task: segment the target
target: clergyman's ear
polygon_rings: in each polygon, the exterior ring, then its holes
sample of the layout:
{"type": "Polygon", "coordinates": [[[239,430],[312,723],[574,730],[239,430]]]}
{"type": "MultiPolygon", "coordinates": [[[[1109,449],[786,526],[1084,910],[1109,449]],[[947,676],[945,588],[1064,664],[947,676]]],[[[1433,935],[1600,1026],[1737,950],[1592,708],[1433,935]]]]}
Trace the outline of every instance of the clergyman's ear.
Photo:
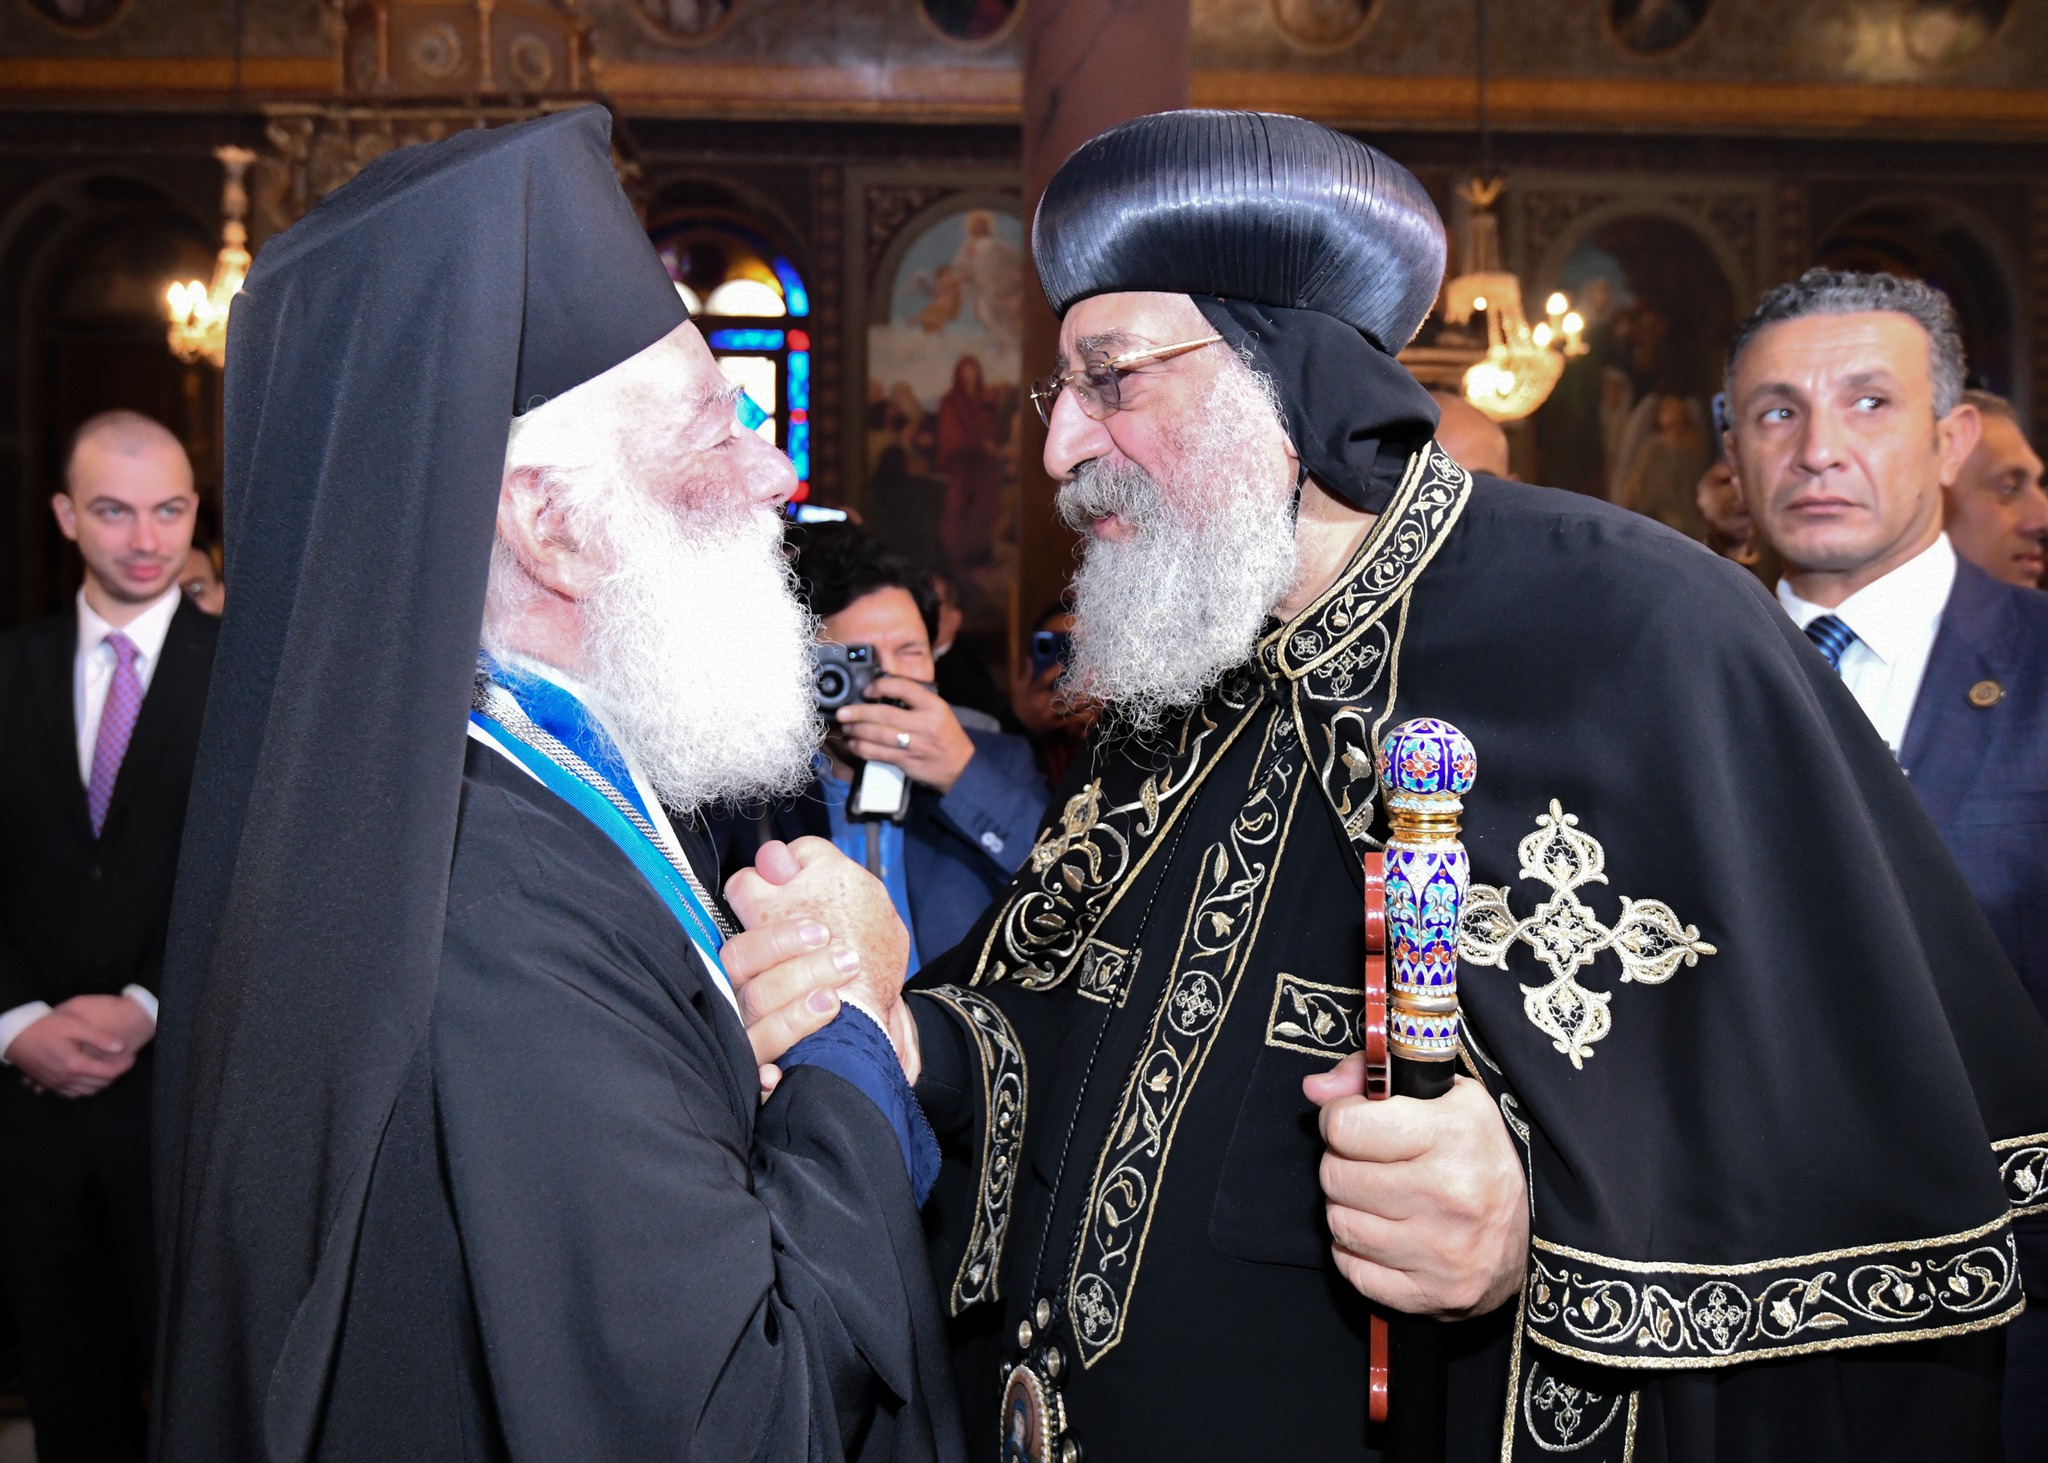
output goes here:
{"type": "Polygon", "coordinates": [[[545,590],[573,601],[589,595],[601,570],[570,530],[558,498],[558,486],[549,474],[539,468],[521,467],[507,472],[502,483],[498,515],[498,534],[524,572],[545,590]]]}

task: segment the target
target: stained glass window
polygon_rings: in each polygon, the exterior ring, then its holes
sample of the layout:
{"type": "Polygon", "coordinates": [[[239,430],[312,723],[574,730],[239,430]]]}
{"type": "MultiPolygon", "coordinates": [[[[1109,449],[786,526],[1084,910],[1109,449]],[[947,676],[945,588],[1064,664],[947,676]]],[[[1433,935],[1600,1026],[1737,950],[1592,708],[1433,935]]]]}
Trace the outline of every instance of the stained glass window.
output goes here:
{"type": "Polygon", "coordinates": [[[750,219],[727,209],[690,209],[656,217],[649,231],[680,294],[728,379],[746,389],[741,420],[788,454],[799,478],[798,500],[808,495],[811,472],[810,408],[811,344],[805,324],[809,315],[808,290],[786,250],[750,219]]]}

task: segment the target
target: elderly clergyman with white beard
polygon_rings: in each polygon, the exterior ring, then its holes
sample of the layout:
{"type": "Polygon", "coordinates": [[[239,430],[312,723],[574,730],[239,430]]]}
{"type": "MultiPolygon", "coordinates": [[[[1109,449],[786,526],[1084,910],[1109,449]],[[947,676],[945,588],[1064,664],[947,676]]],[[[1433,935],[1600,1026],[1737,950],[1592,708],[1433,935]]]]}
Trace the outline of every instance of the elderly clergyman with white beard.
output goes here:
{"type": "Polygon", "coordinates": [[[820,839],[773,846],[730,889],[743,934],[698,872],[714,868],[693,815],[707,804],[796,786],[817,742],[801,613],[780,554],[780,506],[795,486],[789,463],[736,419],[735,399],[618,189],[603,112],[592,108],[382,158],[266,248],[234,310],[227,381],[228,544],[238,591],[213,683],[163,1006],[166,1080],[158,1151],[165,1321],[155,1400],[161,1459],[183,1460],[957,1459],[962,1453],[941,1324],[916,1219],[939,1156],[909,1087],[919,1065],[900,990],[907,944],[880,885],[820,839]]]}
{"type": "Polygon", "coordinates": [[[1590,499],[1472,475],[1434,444],[1435,404],[1394,359],[1432,305],[1445,264],[1441,221],[1416,180],[1376,150],[1293,117],[1189,111],[1141,118],[1085,143],[1050,182],[1034,222],[1033,260],[1062,326],[1057,375],[1036,387],[1062,512],[1085,533],[1071,680],[1109,706],[1027,865],[964,943],[913,982],[923,1105],[947,1157],[925,1217],[956,1338],[968,1448],[982,1459],[1369,1460],[1390,1440],[1366,1423],[1368,1303],[1446,1320],[1452,1459],[1996,1459],[2000,1326],[2021,1307],[2011,1232],[2048,1206],[2048,1038],[1899,770],[1832,673],[1746,574],[1660,526],[1590,499]],[[1476,744],[1478,785],[1463,801],[1473,887],[1461,940],[1465,1078],[1437,1101],[1361,1099],[1362,858],[1387,836],[1372,751],[1390,728],[1415,716],[1447,719],[1476,744]]]}

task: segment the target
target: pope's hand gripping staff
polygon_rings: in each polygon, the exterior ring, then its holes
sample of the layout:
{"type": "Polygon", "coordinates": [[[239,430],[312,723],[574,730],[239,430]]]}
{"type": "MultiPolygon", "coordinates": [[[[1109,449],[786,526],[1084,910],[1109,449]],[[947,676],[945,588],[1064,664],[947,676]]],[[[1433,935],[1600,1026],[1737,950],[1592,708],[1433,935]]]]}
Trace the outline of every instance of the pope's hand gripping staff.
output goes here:
{"type": "MultiPolygon", "coordinates": [[[[1367,1060],[1366,1097],[1434,1098],[1451,1091],[1460,1047],[1457,989],[1457,938],[1469,877],[1469,860],[1459,837],[1462,796],[1473,787],[1477,762],[1471,742],[1456,726],[1424,717],[1398,726],[1381,745],[1376,767],[1391,827],[1385,848],[1365,857],[1365,998],[1361,1037],[1367,1060]]],[[[1445,1363],[1440,1323],[1428,1318],[1390,1318],[1375,1312],[1370,1322],[1369,1417],[1385,1427],[1386,1454],[1398,1463],[1440,1463],[1445,1451],[1445,1363]],[[1390,1373],[1399,1375],[1398,1401],[1390,1385],[1390,1373]]]]}

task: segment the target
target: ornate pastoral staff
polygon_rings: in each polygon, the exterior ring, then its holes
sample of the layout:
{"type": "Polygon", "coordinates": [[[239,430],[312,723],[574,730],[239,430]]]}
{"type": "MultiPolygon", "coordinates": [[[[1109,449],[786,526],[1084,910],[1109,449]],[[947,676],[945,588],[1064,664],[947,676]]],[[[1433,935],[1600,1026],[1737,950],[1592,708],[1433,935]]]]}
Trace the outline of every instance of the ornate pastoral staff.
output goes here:
{"type": "MultiPolygon", "coordinates": [[[[1382,743],[1376,768],[1391,826],[1385,849],[1365,856],[1365,1002],[1361,1033],[1367,1061],[1366,1097],[1436,1098],[1452,1089],[1460,1047],[1457,989],[1457,938],[1469,877],[1469,860],[1459,837],[1462,796],[1473,787],[1477,760],[1469,738],[1446,722],[1425,717],[1401,724],[1382,743]]],[[[1439,1463],[1445,1450],[1445,1365],[1440,1324],[1430,1320],[1373,1314],[1370,1331],[1369,1412],[1372,1421],[1386,1424],[1386,1452],[1400,1463],[1439,1463]],[[1393,1402],[1388,1377],[1400,1374],[1399,1404],[1393,1402]]]]}

